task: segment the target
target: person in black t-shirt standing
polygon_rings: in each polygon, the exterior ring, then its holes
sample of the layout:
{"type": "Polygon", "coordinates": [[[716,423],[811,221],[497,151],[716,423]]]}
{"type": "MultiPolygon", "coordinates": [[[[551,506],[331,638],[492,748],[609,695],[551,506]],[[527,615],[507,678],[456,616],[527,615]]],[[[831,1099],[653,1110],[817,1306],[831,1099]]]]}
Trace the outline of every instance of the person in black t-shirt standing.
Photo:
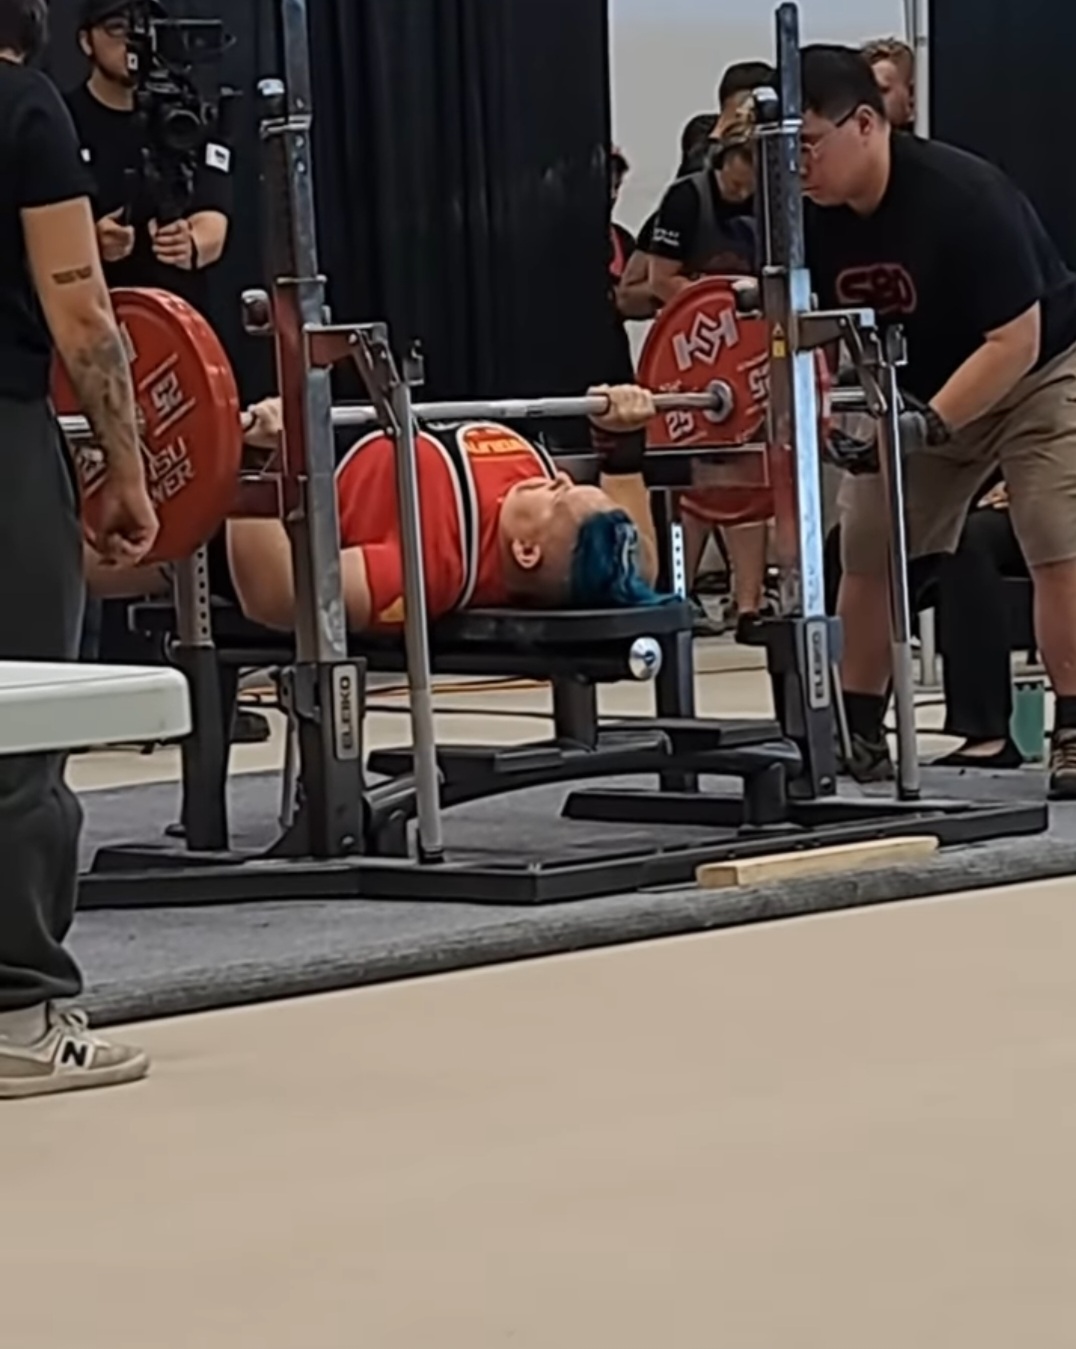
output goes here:
{"type": "MultiPolygon", "coordinates": [[[[83,594],[82,541],[74,471],[48,398],[53,349],[62,357],[105,457],[106,473],[97,500],[102,520],[93,545],[113,565],[137,565],[156,539],[157,521],[146,487],[128,361],[102,276],[86,178],[75,132],[63,101],[45,75],[26,65],[46,43],[46,0],[0,0],[0,577],[0,660],[65,661],[77,658],[83,594]]],[[[81,811],[65,782],[63,754],[0,755],[0,853],[5,871],[0,910],[0,1098],[35,1095],[131,1080],[143,1076],[149,1063],[139,1051],[109,1044],[90,1033],[82,1016],[54,1005],[80,992],[80,972],[64,944],[75,908],[81,811]]]]}
{"type": "MultiPolygon", "coordinates": [[[[650,286],[662,304],[672,301],[703,275],[756,275],[758,262],[754,208],[753,106],[749,94],[740,92],[721,115],[713,133],[711,167],[672,184],[660,206],[650,245],[650,286]]],[[[681,499],[687,574],[693,581],[712,530],[722,526],[730,560],[735,604],[741,634],[758,616],[763,606],[768,534],[765,514],[771,507],[767,493],[753,493],[757,500],[744,509],[742,494],[712,489],[687,492],[681,499]]]]}
{"type": "Polygon", "coordinates": [[[675,297],[690,281],[704,275],[754,273],[757,264],[754,219],[755,172],[752,142],[753,122],[751,96],[756,88],[772,84],[776,78],[772,67],[760,62],[739,62],[725,69],[718,90],[719,114],[694,117],[684,129],[681,145],[682,161],[675,180],[665,194],[657,211],[640,233],[652,258],[651,283],[662,305],[675,297]]]}
{"type": "MultiPolygon", "coordinates": [[[[204,148],[193,185],[193,198],[182,219],[159,222],[153,203],[139,200],[148,131],[135,109],[135,89],[127,64],[130,0],[83,0],[79,23],[79,42],[92,67],[86,83],[66,96],[81,141],[83,157],[94,182],[93,204],[105,274],[110,287],[128,286],[155,287],[174,292],[204,311],[207,298],[207,271],[220,259],[227,241],[231,206],[231,150],[212,139],[204,148]]],[[[154,4],[154,12],[164,14],[160,5],[154,4]]]]}
{"type": "Polygon", "coordinates": [[[650,281],[653,292],[664,305],[674,299],[693,281],[704,275],[753,275],[757,269],[757,242],[754,215],[755,170],[752,139],[753,120],[749,95],[742,94],[719,118],[712,134],[710,167],[675,182],[667,191],[658,210],[650,241],[650,281]]]}
{"type": "MultiPolygon", "coordinates": [[[[953,552],[970,506],[999,465],[1007,485],[1012,523],[1034,580],[1038,643],[1057,698],[1051,765],[1052,795],[1076,798],[1076,278],[1065,265],[1028,200],[998,168],[964,151],[908,134],[892,135],[874,74],[862,54],[847,48],[818,46],[803,50],[803,161],[807,260],[821,307],[870,307],[883,325],[900,324],[906,333],[909,363],[900,374],[905,393],[923,412],[928,444],[906,452],[906,514],[913,573],[925,572],[923,560],[953,552]]],[[[852,771],[863,779],[892,775],[882,724],[890,658],[887,593],[887,516],[880,477],[846,477],[841,492],[843,578],[838,608],[844,623],[843,677],[854,744],[852,771]]]]}
{"type": "MultiPolygon", "coordinates": [[[[653,233],[658,214],[656,210],[644,222],[634,240],[618,289],[618,301],[625,316],[634,317],[637,309],[640,317],[653,317],[661,306],[650,289],[649,274],[653,233]]],[[[711,143],[711,136],[718,119],[714,112],[694,115],[684,127],[680,142],[680,164],[676,174],[677,180],[705,169],[711,143]]]]}

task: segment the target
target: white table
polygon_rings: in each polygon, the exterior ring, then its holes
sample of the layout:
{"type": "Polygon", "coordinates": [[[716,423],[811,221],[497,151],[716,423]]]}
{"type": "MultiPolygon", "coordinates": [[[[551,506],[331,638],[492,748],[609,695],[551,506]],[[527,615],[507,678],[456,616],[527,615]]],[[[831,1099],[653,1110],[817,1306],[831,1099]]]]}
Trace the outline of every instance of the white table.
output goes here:
{"type": "Polygon", "coordinates": [[[0,755],[79,749],[110,744],[146,742],[182,737],[192,729],[187,682],[183,675],[170,668],[17,662],[0,662],[0,755]]]}

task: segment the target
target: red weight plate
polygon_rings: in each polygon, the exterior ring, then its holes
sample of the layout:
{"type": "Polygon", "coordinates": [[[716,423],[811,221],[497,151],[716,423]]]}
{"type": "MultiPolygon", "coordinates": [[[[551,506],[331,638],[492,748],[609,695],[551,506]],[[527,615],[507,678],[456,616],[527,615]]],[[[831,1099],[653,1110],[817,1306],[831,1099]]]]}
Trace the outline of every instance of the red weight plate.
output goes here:
{"type": "Polygon", "coordinates": [[[708,412],[671,412],[654,419],[648,430],[648,444],[653,449],[703,447],[750,443],[763,435],[766,408],[768,355],[767,324],[761,318],[739,316],[729,278],[708,278],[689,287],[661,312],[646,340],[639,361],[638,381],[655,392],[704,392],[717,381],[725,382],[732,394],[732,406],[727,416],[719,418],[708,412]]]}
{"type": "MultiPolygon", "coordinates": [[[[769,353],[767,324],[761,318],[738,315],[731,279],[716,277],[695,283],[661,312],[644,346],[639,365],[639,382],[657,392],[703,392],[720,380],[731,392],[732,408],[721,420],[705,412],[671,412],[653,420],[648,429],[648,447],[685,449],[747,444],[763,440],[765,429],[769,353]]],[[[729,525],[768,520],[773,514],[772,494],[767,486],[720,482],[723,477],[765,474],[764,462],[760,465],[697,465],[694,476],[701,486],[681,499],[684,512],[712,524],[729,525]]]]}
{"type": "MultiPolygon", "coordinates": [[[[160,531],[148,562],[176,561],[191,555],[219,529],[232,505],[242,458],[239,394],[227,355],[210,324],[186,302],[162,290],[114,290],[112,299],[131,366],[140,423],[141,441],[148,486],[159,516],[160,531]]],[[[86,443],[75,450],[82,491],[84,521],[91,534],[97,526],[94,502],[105,476],[105,461],[99,448],[86,443]]],[[[55,363],[53,377],[53,401],[60,412],[76,411],[78,405],[65,372],[55,363]]]]}

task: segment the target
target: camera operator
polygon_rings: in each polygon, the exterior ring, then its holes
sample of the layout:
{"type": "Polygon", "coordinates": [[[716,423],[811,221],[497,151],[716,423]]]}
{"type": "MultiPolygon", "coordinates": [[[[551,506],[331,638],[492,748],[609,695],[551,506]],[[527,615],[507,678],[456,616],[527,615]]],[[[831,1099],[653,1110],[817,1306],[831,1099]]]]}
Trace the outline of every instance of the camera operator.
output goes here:
{"type": "MultiPolygon", "coordinates": [[[[231,204],[231,152],[211,137],[197,152],[197,165],[191,182],[190,199],[178,218],[164,222],[160,206],[145,189],[146,152],[155,155],[146,121],[137,111],[136,78],[129,66],[129,41],[136,7],[128,0],[83,0],[79,22],[79,42],[92,67],[86,83],[66,96],[81,141],[83,158],[94,181],[94,215],[108,286],[151,286],[177,293],[203,311],[206,303],[206,271],[221,258],[227,239],[231,204]]],[[[156,1],[141,8],[155,18],[164,17],[163,8],[156,1]]]]}
{"type": "MultiPolygon", "coordinates": [[[[157,523],[144,478],[128,359],[103,280],[84,170],[70,116],[48,77],[28,65],[46,44],[47,0],[0,0],[0,429],[0,660],[68,662],[77,656],[83,594],[82,536],[74,471],[48,398],[53,349],[63,359],[105,457],[103,514],[92,544],[113,565],[136,565],[156,538],[157,523]]],[[[81,811],[65,781],[63,753],[7,755],[0,745],[0,852],[5,872],[0,914],[0,1098],[23,1097],[134,1080],[148,1068],[146,1056],[91,1035],[81,1014],[55,1005],[81,991],[79,970],[65,943],[75,909],[81,811]]]]}

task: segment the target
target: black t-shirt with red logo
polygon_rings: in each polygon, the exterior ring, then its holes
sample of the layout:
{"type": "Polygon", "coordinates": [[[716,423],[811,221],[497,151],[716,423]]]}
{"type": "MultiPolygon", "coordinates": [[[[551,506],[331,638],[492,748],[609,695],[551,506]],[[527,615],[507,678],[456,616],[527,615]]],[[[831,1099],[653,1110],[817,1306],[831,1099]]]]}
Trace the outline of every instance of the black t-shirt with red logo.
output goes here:
{"type": "Polygon", "coordinates": [[[1042,302],[1042,343],[1038,365],[1043,366],[1076,343],[1076,278],[1065,265],[1028,199],[1002,171],[978,157],[940,143],[901,134],[892,138],[892,176],[885,196],[875,213],[865,218],[845,207],[823,208],[807,202],[805,216],[808,265],[821,308],[873,307],[883,324],[901,323],[907,336],[909,363],[900,380],[916,396],[929,401],[990,334],[1042,302]]]}

